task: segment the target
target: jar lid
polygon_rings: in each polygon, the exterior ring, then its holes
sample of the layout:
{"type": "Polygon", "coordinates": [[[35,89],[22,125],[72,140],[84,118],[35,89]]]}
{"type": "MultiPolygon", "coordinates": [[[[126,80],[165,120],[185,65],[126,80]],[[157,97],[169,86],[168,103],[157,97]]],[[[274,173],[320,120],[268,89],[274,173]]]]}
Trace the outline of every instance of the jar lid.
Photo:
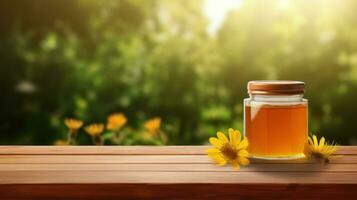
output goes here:
{"type": "Polygon", "coordinates": [[[247,85],[248,93],[251,94],[275,95],[296,94],[303,94],[304,92],[305,83],[300,81],[278,80],[270,81],[272,80],[262,80],[260,81],[249,81],[247,85]]]}

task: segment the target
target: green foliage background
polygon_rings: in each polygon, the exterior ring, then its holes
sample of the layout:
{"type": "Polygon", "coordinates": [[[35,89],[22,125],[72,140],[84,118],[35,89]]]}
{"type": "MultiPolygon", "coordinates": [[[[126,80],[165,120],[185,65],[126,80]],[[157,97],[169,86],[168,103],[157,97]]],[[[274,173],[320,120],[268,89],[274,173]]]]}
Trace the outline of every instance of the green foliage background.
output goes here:
{"type": "MultiPolygon", "coordinates": [[[[65,137],[66,131],[62,121],[66,117],[82,118],[86,123],[105,121],[107,115],[113,112],[123,111],[129,119],[129,125],[135,129],[141,129],[143,121],[154,116],[162,117],[162,128],[168,135],[170,144],[202,144],[217,131],[232,127],[242,130],[242,99],[246,97],[246,84],[249,80],[266,79],[289,79],[305,81],[307,85],[306,96],[309,100],[309,111],[310,131],[333,139],[340,144],[356,144],[357,82],[357,2],[352,0],[292,1],[288,9],[281,10],[276,7],[277,1],[264,1],[254,0],[244,1],[241,8],[229,12],[216,35],[209,35],[207,29],[209,22],[202,10],[204,1],[196,0],[30,0],[2,0],[0,4],[0,144],[52,144],[54,140],[65,137]]],[[[90,141],[87,136],[81,135],[83,143],[90,141]]]]}

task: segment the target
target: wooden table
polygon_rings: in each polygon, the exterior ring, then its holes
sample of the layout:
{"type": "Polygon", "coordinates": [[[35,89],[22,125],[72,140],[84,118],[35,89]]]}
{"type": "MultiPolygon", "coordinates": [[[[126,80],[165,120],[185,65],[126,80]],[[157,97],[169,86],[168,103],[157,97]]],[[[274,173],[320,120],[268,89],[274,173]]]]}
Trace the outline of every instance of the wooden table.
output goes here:
{"type": "Polygon", "coordinates": [[[335,159],[325,166],[304,160],[290,161],[271,161],[253,160],[251,165],[244,167],[239,171],[232,170],[230,166],[224,167],[215,167],[204,153],[208,146],[181,146],[149,147],[137,146],[125,147],[105,146],[101,147],[89,146],[1,146],[0,151],[0,199],[151,199],[204,199],[239,198],[246,199],[250,197],[262,199],[268,198],[275,199],[335,199],[340,198],[357,199],[357,147],[341,147],[337,153],[344,155],[340,158],[335,159]]]}

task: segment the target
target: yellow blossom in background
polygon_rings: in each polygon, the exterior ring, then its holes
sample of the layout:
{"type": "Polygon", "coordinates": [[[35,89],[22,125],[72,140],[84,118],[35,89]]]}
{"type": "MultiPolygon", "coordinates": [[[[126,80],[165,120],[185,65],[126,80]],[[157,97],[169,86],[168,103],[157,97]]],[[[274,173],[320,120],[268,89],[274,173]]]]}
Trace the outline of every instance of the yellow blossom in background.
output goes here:
{"type": "Polygon", "coordinates": [[[159,133],[160,129],[161,122],[161,118],[157,117],[155,118],[153,118],[145,122],[144,126],[147,131],[153,135],[157,135],[159,133]]]}
{"type": "Polygon", "coordinates": [[[63,140],[56,140],[54,143],[54,145],[59,146],[67,145],[67,142],[63,140]]]}
{"type": "Polygon", "coordinates": [[[222,166],[226,165],[227,163],[231,163],[234,169],[239,169],[241,165],[248,165],[249,161],[247,157],[249,156],[247,149],[248,145],[248,141],[245,137],[241,141],[241,135],[238,130],[234,130],[231,128],[228,130],[229,134],[229,141],[223,132],[217,132],[217,137],[212,137],[208,140],[215,148],[208,149],[207,152],[208,155],[217,165],[222,166]]]}
{"type": "Polygon", "coordinates": [[[68,133],[67,144],[71,145],[76,144],[76,142],[75,140],[78,130],[82,127],[83,123],[81,120],[70,118],[66,119],[65,118],[64,122],[68,129],[69,129],[68,133]]]}
{"type": "Polygon", "coordinates": [[[95,136],[99,136],[103,131],[104,129],[104,125],[102,124],[91,124],[87,126],[86,125],[85,130],[86,132],[93,137],[95,136]]]}
{"type": "Polygon", "coordinates": [[[127,119],[123,113],[117,113],[110,115],[107,120],[107,129],[112,131],[116,131],[120,129],[127,123],[127,119]]]}
{"type": "Polygon", "coordinates": [[[64,122],[67,127],[70,131],[72,133],[76,132],[78,129],[82,127],[83,123],[81,120],[74,119],[72,118],[67,118],[69,119],[65,119],[64,122]]]}
{"type": "Polygon", "coordinates": [[[304,153],[307,158],[313,158],[322,163],[325,164],[329,162],[331,157],[333,153],[335,153],[338,147],[336,146],[338,145],[331,144],[327,144],[329,143],[325,142],[325,138],[323,137],[320,138],[320,140],[319,142],[315,134],[310,137],[309,135],[307,144],[305,146],[304,153]]]}

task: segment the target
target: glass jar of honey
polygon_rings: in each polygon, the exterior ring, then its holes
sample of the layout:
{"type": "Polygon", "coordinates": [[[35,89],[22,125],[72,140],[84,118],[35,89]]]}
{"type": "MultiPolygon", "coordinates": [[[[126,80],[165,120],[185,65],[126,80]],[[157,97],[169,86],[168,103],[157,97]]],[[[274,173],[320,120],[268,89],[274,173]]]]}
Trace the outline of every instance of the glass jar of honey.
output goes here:
{"type": "Polygon", "coordinates": [[[249,141],[249,145],[248,149],[252,157],[268,159],[290,159],[299,158],[304,156],[303,152],[305,144],[307,140],[308,128],[308,102],[303,97],[305,82],[295,81],[250,81],[247,86],[249,98],[244,99],[244,133],[249,141]]]}

